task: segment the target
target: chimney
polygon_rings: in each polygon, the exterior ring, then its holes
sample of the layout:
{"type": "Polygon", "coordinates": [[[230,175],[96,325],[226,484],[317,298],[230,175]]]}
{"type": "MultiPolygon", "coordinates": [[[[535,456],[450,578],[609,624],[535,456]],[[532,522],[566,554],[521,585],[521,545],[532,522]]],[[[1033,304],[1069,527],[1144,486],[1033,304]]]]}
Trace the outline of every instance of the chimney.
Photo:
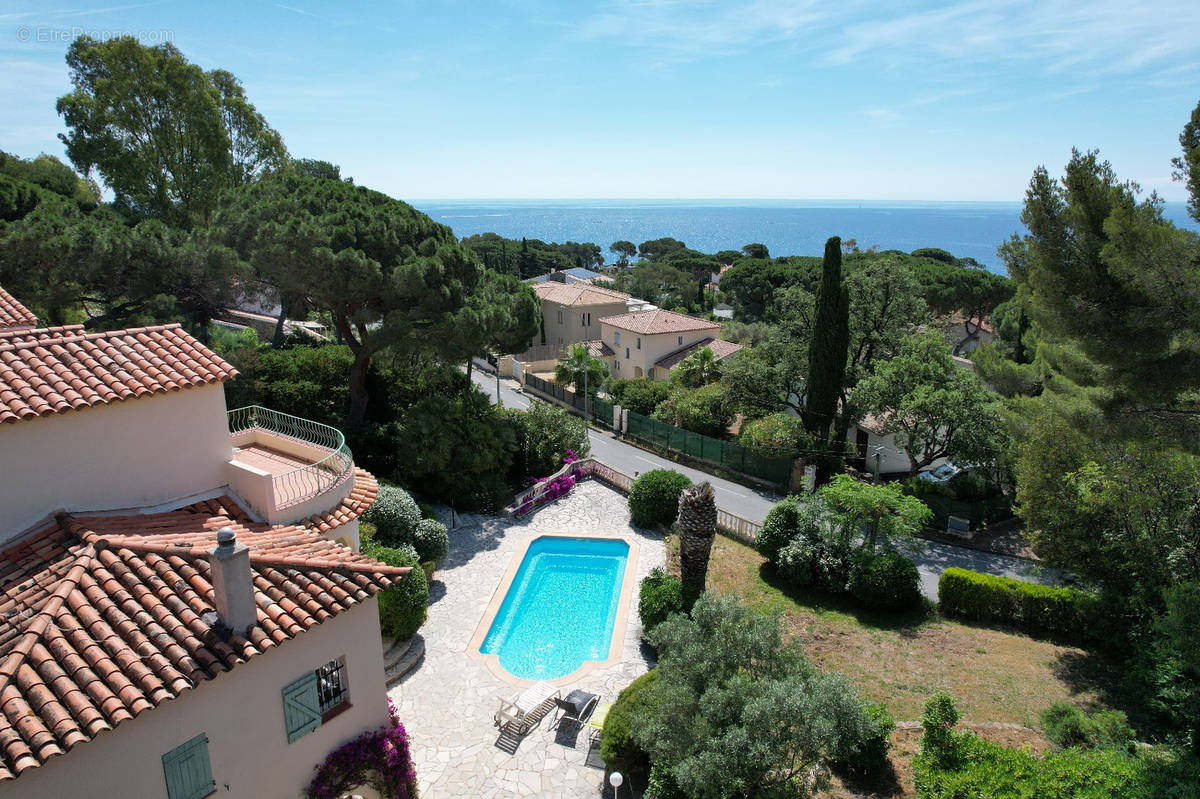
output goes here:
{"type": "Polygon", "coordinates": [[[257,623],[257,609],[248,547],[236,541],[236,532],[230,527],[221,527],[217,534],[217,546],[209,550],[211,574],[216,609],[221,621],[236,635],[243,635],[257,623]]]}

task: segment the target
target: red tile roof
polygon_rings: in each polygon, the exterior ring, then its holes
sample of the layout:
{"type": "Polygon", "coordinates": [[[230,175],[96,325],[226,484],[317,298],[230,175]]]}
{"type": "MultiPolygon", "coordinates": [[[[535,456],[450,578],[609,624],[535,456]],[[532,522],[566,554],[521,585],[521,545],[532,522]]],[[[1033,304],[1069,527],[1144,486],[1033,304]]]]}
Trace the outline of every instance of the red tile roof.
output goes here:
{"type": "Polygon", "coordinates": [[[594,357],[603,357],[614,356],[615,352],[612,347],[602,340],[594,340],[583,342],[588,348],[589,353],[594,357]]]}
{"type": "Polygon", "coordinates": [[[637,333],[648,335],[662,333],[673,333],[705,329],[719,329],[719,324],[662,309],[643,311],[601,318],[600,323],[637,333]]]}
{"type": "Polygon", "coordinates": [[[129,516],[59,517],[58,522],[0,553],[0,781],[11,779],[147,710],[153,708],[373,596],[409,570],[386,566],[327,540],[312,528],[251,523],[232,501],[224,497],[165,513],[129,516]],[[223,635],[217,628],[207,554],[222,526],[233,526],[239,542],[249,546],[258,610],[258,625],[245,635],[223,635]]]}
{"type": "Polygon", "coordinates": [[[175,324],[87,334],[81,326],[0,331],[0,422],[9,422],[217,382],[234,377],[238,372],[175,324]]]}
{"type": "Polygon", "coordinates": [[[533,288],[540,300],[571,306],[625,303],[630,297],[628,294],[611,289],[586,283],[572,284],[564,284],[552,281],[533,284],[533,288]]]}
{"type": "Polygon", "coordinates": [[[0,330],[12,328],[26,328],[36,326],[37,322],[36,316],[0,286],[0,330]]]}
{"type": "Polygon", "coordinates": [[[719,361],[743,349],[742,345],[714,338],[708,338],[684,347],[669,354],[656,362],[656,366],[669,369],[673,368],[691,355],[704,347],[708,347],[713,354],[714,361],[719,361]]]}

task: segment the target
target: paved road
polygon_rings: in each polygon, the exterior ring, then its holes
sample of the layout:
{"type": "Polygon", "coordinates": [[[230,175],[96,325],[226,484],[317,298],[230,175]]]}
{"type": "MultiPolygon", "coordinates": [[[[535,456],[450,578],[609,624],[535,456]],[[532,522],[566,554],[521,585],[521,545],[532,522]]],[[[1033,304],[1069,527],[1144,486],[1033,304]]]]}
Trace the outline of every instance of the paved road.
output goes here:
{"type": "MultiPolygon", "coordinates": [[[[707,480],[713,485],[719,507],[761,524],[772,507],[782,496],[764,488],[750,488],[672,461],[618,439],[606,432],[589,430],[592,454],[604,463],[628,474],[659,468],[673,469],[686,475],[694,481],[707,480]]],[[[1059,575],[1028,560],[935,542],[924,542],[919,551],[909,553],[917,563],[923,595],[936,602],[938,581],[945,568],[958,567],[985,573],[1049,584],[1059,582],[1059,575]]],[[[501,379],[499,395],[504,407],[525,409],[529,406],[530,397],[517,390],[516,381],[501,379]]],[[[495,375],[473,370],[473,382],[495,402],[497,382],[495,375]]]]}

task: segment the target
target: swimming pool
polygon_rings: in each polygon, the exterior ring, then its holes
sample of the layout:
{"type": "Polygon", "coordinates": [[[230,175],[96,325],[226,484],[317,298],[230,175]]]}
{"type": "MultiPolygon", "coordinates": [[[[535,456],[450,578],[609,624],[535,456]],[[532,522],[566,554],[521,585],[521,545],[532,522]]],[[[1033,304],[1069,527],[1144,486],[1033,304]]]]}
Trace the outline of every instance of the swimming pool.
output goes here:
{"type": "Polygon", "coordinates": [[[544,536],[531,541],[480,648],[481,654],[498,656],[500,666],[515,678],[550,681],[578,670],[587,661],[602,661],[608,659],[630,548],[628,543],[620,539],[544,536]]]}

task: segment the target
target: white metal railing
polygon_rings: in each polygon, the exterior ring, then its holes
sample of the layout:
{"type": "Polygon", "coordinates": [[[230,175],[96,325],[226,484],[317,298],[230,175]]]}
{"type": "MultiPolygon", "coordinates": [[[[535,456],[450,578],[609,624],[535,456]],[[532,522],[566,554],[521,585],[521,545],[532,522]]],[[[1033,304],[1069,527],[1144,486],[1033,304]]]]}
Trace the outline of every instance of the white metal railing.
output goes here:
{"type": "MultiPolygon", "coordinates": [[[[545,497],[556,489],[552,487],[555,479],[568,474],[578,480],[590,477],[595,478],[626,494],[631,490],[634,478],[590,456],[567,465],[546,479],[517,494],[510,513],[517,518],[522,518],[546,502],[545,497]]],[[[718,508],[717,529],[745,543],[753,545],[761,525],[727,510],[718,508]]]]}
{"type": "Polygon", "coordinates": [[[342,433],[333,427],[259,406],[248,406],[227,412],[230,434],[252,431],[259,431],[299,442],[310,447],[327,451],[326,455],[309,464],[272,477],[276,507],[281,509],[298,504],[318,495],[337,485],[351,473],[354,466],[351,452],[342,433]]]}

